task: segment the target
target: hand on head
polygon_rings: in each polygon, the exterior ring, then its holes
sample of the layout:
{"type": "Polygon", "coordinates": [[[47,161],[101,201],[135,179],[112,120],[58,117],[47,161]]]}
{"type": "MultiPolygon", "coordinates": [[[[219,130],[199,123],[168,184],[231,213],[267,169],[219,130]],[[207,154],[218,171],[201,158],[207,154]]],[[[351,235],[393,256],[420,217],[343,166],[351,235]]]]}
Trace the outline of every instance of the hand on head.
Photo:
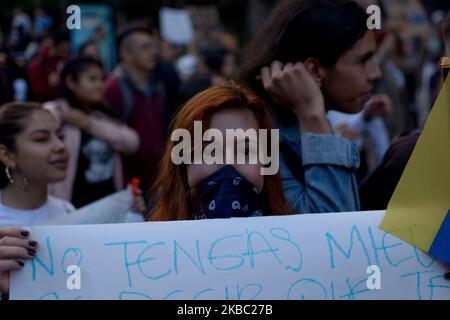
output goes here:
{"type": "Polygon", "coordinates": [[[326,119],[326,112],[324,102],[324,98],[320,88],[320,83],[317,82],[301,62],[283,64],[279,61],[273,61],[272,64],[261,69],[260,79],[265,89],[277,104],[290,108],[298,118],[302,130],[320,133],[331,133],[331,129],[326,119]]]}

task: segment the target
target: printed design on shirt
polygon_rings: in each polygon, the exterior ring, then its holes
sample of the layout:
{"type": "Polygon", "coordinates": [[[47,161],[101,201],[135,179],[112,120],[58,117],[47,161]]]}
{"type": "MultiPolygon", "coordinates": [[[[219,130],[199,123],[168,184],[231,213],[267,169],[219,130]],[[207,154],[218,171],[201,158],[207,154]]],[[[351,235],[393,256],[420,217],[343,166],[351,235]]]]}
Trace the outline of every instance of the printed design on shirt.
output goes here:
{"type": "Polygon", "coordinates": [[[233,200],[231,207],[232,205],[232,209],[236,210],[241,209],[241,207],[239,201],[235,200],[234,202],[233,200]]]}
{"type": "Polygon", "coordinates": [[[87,183],[92,184],[102,182],[112,178],[113,174],[113,159],[111,150],[106,142],[95,138],[93,138],[84,145],[82,149],[83,156],[89,161],[89,168],[85,171],[84,176],[87,183]]]}
{"type": "Polygon", "coordinates": [[[215,200],[212,200],[209,205],[208,209],[211,211],[214,211],[216,207],[216,205],[215,200]]]}
{"type": "MultiPolygon", "coordinates": [[[[238,210],[244,212],[242,213],[246,213],[249,209],[249,204],[242,205],[240,201],[239,200],[235,200],[231,202],[231,208],[234,210],[238,210]]],[[[232,186],[234,187],[238,187],[242,180],[242,178],[238,176],[233,178],[232,182],[232,186]]],[[[216,199],[213,199],[209,204],[207,209],[211,212],[216,210],[216,199]]],[[[256,210],[249,216],[262,216],[262,214],[260,210],[256,210]]],[[[207,185],[211,187],[212,186],[216,185],[219,183],[216,181],[212,180],[207,183],[207,185]]],[[[256,187],[252,187],[252,191],[257,194],[261,194],[260,193],[256,187]]],[[[203,214],[198,217],[199,218],[205,218],[207,217],[203,214]]],[[[220,203],[220,199],[218,199],[219,201],[220,203]]],[[[241,201],[243,200],[242,198],[241,201]]]]}
{"type": "Polygon", "coordinates": [[[250,216],[253,217],[262,216],[262,212],[259,210],[254,211],[250,216]]]}

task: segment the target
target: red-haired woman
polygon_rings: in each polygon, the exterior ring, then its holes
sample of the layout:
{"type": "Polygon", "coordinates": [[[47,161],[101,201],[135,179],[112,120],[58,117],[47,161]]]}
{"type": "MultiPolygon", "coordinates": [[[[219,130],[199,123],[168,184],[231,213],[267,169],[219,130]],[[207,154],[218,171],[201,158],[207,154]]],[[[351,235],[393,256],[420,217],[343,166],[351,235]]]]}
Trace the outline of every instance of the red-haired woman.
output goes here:
{"type": "MultiPolygon", "coordinates": [[[[170,137],[167,146],[166,152],[160,164],[160,173],[150,191],[151,197],[156,200],[156,205],[148,215],[147,220],[154,221],[183,220],[210,218],[240,217],[266,215],[279,215],[291,213],[284,198],[280,175],[277,171],[274,175],[261,175],[262,166],[258,160],[254,165],[245,160],[245,164],[231,164],[228,160],[221,164],[216,162],[212,164],[202,163],[191,164],[187,163],[176,164],[172,159],[179,143],[170,137]]],[[[212,129],[226,137],[226,129],[241,129],[245,131],[249,129],[266,129],[270,131],[272,127],[271,121],[264,104],[257,96],[247,89],[235,86],[231,87],[221,86],[208,89],[196,95],[181,108],[172,123],[172,130],[183,130],[195,139],[194,122],[201,121],[203,130],[212,129]]],[[[243,151],[236,147],[237,152],[244,151],[248,160],[249,154],[255,152],[248,146],[252,144],[247,140],[243,151]]],[[[193,146],[189,143],[190,150],[189,154],[193,155],[197,146],[193,146]]],[[[268,150],[272,143],[270,134],[267,140],[268,150]]],[[[236,142],[240,138],[233,137],[231,143],[236,142]]],[[[223,145],[227,145],[225,137],[223,145]]],[[[206,145],[201,145],[203,151],[206,145]]]]}

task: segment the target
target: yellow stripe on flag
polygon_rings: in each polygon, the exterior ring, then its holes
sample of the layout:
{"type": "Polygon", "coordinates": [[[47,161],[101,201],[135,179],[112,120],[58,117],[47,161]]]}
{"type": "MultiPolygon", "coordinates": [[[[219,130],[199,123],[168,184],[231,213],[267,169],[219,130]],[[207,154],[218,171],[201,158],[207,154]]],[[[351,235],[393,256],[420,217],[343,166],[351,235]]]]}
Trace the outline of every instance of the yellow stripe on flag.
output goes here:
{"type": "Polygon", "coordinates": [[[449,77],[444,83],[436,102],[427,120],[410,159],[390,201],[386,214],[381,224],[380,228],[390,233],[424,251],[427,253],[450,207],[450,86],[449,77]]]}

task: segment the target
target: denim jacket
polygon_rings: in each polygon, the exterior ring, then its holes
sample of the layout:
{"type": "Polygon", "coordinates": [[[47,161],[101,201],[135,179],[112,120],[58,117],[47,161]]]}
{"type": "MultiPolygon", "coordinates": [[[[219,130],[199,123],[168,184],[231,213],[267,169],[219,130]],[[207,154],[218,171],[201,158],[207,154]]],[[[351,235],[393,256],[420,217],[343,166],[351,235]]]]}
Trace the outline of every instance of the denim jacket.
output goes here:
{"type": "Polygon", "coordinates": [[[348,140],[337,136],[325,134],[301,133],[298,124],[284,125],[275,119],[276,126],[280,131],[280,171],[282,178],[284,191],[288,203],[295,213],[318,213],[352,211],[360,211],[360,206],[357,181],[354,173],[359,166],[359,152],[357,146],[348,140]]]}

